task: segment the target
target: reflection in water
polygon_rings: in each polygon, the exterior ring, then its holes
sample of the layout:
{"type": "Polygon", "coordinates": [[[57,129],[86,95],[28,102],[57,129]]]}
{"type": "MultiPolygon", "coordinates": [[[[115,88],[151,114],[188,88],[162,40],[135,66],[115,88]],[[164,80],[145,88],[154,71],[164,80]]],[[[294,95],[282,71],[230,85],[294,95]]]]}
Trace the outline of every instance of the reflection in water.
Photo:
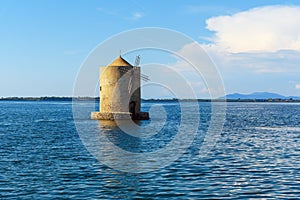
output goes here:
{"type": "Polygon", "coordinates": [[[149,121],[145,123],[142,121],[137,124],[131,120],[120,120],[115,122],[105,121],[96,122],[87,121],[83,122],[81,121],[76,123],[80,137],[90,153],[102,163],[108,166],[118,170],[135,173],[148,172],[169,165],[180,157],[190,145],[197,131],[198,127],[199,114],[195,113],[198,104],[196,105],[190,104],[187,106],[169,107],[157,106],[151,111],[155,110],[157,114],[149,121]],[[189,118],[182,118],[183,113],[191,113],[192,111],[195,114],[185,115],[189,118]],[[166,112],[157,112],[157,111],[166,109],[166,112]],[[191,123],[192,121],[197,123],[191,123]]]}
{"type": "Polygon", "coordinates": [[[120,170],[134,173],[149,172],[168,165],[178,159],[190,146],[194,139],[197,132],[200,118],[198,102],[190,102],[188,103],[179,101],[178,104],[154,105],[149,106],[146,110],[150,112],[151,120],[136,123],[131,120],[117,120],[115,123],[106,121],[100,122],[92,122],[88,120],[82,120],[86,114],[83,109],[77,109],[75,124],[79,135],[85,146],[90,153],[102,163],[113,168],[120,170]],[[135,166],[138,162],[138,167],[135,166]]]}
{"type": "Polygon", "coordinates": [[[109,120],[98,120],[99,125],[99,129],[100,128],[104,130],[108,129],[112,129],[116,127],[117,127],[117,125],[115,121],[109,120]]]}
{"type": "Polygon", "coordinates": [[[128,151],[125,151],[118,146],[125,146],[130,147],[130,151],[138,151],[140,148],[140,142],[137,138],[132,138],[121,131],[120,131],[119,127],[115,123],[99,122],[102,129],[99,129],[99,143],[98,150],[96,153],[96,157],[101,159],[102,162],[107,164],[107,165],[117,169],[119,168],[135,170],[139,168],[139,163],[140,161],[139,154],[132,153],[128,151]]]}
{"type": "MultiPolygon", "coordinates": [[[[81,131],[80,136],[88,150],[102,163],[117,170],[134,173],[139,173],[152,171],[168,165],[178,159],[192,143],[198,128],[199,113],[195,113],[198,104],[195,106],[181,106],[175,108],[179,111],[174,113],[174,107],[165,109],[172,109],[173,112],[164,112],[165,116],[161,112],[151,119],[149,123],[144,124],[140,121],[139,125],[130,120],[120,120],[115,122],[103,121],[98,122],[96,127],[91,124],[80,127],[77,122],[77,129],[81,131]],[[190,113],[194,112],[193,114],[188,115],[188,118],[180,117],[185,113],[190,113]]],[[[162,106],[155,108],[158,109],[162,109],[162,106]]]]}

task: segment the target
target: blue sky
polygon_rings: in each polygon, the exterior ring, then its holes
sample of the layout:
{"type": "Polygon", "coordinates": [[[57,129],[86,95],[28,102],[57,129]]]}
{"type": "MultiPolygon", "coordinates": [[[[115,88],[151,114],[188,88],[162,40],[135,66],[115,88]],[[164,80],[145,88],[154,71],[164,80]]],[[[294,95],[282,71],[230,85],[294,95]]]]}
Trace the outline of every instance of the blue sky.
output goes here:
{"type": "MultiPolygon", "coordinates": [[[[45,0],[41,1],[35,0],[18,1],[12,0],[0,0],[0,7],[0,56],[0,96],[71,96],[74,82],[80,66],[93,48],[111,36],[130,29],[146,27],[161,27],[175,30],[187,35],[202,45],[218,67],[224,82],[226,93],[240,92],[247,93],[258,91],[276,92],[285,95],[300,96],[300,27],[298,21],[300,9],[300,2],[295,0],[268,1],[248,0],[243,1],[233,0],[223,1],[219,0],[205,1],[123,1],[45,0]]],[[[104,64],[99,62],[99,66],[104,64]]]]}

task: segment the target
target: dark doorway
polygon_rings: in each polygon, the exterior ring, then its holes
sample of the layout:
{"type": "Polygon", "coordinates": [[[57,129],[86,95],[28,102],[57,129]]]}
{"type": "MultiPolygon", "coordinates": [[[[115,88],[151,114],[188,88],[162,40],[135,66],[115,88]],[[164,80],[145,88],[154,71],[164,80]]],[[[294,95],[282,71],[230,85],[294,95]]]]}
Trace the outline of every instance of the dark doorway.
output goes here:
{"type": "Polygon", "coordinates": [[[136,103],[135,101],[131,101],[129,104],[129,112],[133,114],[134,116],[136,113],[136,109],[135,111],[136,103]]]}

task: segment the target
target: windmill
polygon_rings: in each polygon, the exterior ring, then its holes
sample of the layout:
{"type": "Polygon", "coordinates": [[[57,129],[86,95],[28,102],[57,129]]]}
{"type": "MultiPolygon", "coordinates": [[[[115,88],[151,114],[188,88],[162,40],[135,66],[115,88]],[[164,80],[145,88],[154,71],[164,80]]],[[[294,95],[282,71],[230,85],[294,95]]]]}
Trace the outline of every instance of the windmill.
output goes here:
{"type": "Polygon", "coordinates": [[[110,64],[106,66],[100,67],[100,86],[100,112],[91,112],[91,119],[103,119],[108,120],[123,119],[127,119],[129,118],[137,120],[145,120],[149,119],[149,112],[141,112],[141,80],[145,81],[149,81],[149,77],[145,75],[141,75],[139,66],[140,62],[140,56],[136,56],[136,60],[134,65],[132,65],[120,56],[110,64]],[[118,92],[111,92],[116,91],[118,92]]]}

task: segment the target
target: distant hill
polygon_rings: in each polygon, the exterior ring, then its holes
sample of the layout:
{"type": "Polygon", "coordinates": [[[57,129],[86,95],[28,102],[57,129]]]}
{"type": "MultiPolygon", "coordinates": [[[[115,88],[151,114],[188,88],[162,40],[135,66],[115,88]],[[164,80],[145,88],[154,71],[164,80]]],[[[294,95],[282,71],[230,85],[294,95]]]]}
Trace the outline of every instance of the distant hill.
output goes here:
{"type": "Polygon", "coordinates": [[[249,94],[245,94],[235,93],[226,95],[226,99],[267,99],[271,98],[274,99],[289,99],[291,98],[295,100],[300,100],[300,97],[292,96],[284,96],[276,93],[264,92],[256,92],[249,94]]]}
{"type": "Polygon", "coordinates": [[[289,98],[291,98],[295,100],[300,100],[300,97],[294,96],[289,96],[289,98]]]}

